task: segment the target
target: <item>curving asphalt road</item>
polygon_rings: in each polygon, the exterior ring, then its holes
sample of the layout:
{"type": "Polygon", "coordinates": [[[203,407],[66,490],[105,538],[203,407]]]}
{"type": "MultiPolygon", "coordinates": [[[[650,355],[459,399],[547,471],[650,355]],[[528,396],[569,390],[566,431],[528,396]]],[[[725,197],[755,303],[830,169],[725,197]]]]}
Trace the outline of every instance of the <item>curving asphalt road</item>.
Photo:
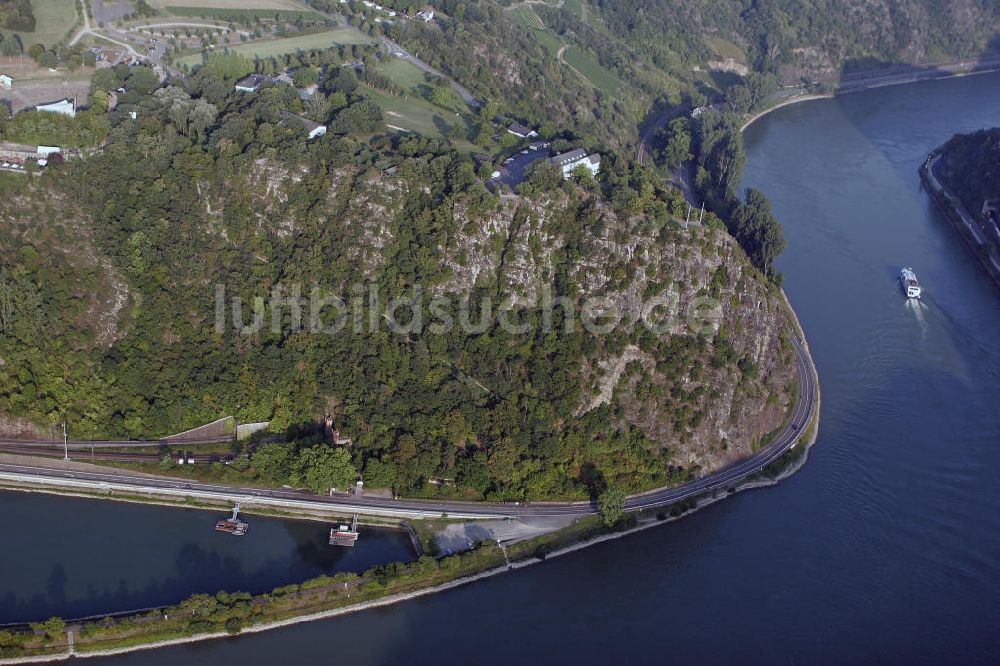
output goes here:
{"type": "MultiPolygon", "coordinates": [[[[520,518],[561,516],[576,517],[598,513],[597,505],[592,502],[509,503],[505,504],[382,498],[350,495],[318,496],[308,492],[290,489],[274,490],[200,483],[185,480],[138,475],[123,471],[96,472],[44,468],[34,465],[0,464],[0,481],[93,490],[185,496],[229,502],[237,501],[250,505],[335,510],[396,517],[448,517],[474,519],[507,517],[520,518]]],[[[626,502],[627,511],[663,507],[732,484],[758,472],[792,448],[814,416],[819,403],[818,378],[804,343],[793,336],[793,347],[797,357],[798,397],[788,424],[772,443],[749,458],[712,474],[678,487],[658,489],[629,497],[626,502]]]]}
{"type": "Polygon", "coordinates": [[[382,39],[390,54],[391,55],[403,59],[409,62],[425,72],[431,75],[448,81],[453,90],[459,94],[468,106],[474,110],[482,106],[482,103],[465,87],[436,69],[427,64],[395,42],[384,35],[382,39]]]}

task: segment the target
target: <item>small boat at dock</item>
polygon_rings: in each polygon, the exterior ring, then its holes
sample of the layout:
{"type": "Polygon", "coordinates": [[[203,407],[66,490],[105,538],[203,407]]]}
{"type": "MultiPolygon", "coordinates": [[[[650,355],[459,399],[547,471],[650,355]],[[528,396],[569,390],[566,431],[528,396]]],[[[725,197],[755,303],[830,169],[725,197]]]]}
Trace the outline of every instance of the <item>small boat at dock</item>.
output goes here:
{"type": "Polygon", "coordinates": [[[239,519],[239,513],[240,507],[237,503],[233,508],[233,512],[230,518],[218,520],[215,525],[215,530],[237,536],[242,536],[246,534],[249,526],[246,522],[239,519]]]}
{"type": "Polygon", "coordinates": [[[353,547],[356,543],[359,537],[357,529],[357,515],[355,513],[351,526],[341,525],[337,528],[331,528],[330,532],[329,545],[348,547],[353,547]]]}

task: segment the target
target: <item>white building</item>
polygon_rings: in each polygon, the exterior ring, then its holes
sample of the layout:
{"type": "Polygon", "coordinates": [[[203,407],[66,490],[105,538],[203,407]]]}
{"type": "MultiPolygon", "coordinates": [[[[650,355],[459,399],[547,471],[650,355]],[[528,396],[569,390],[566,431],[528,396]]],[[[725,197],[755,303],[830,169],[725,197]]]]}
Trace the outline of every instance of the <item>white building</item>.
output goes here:
{"type": "Polygon", "coordinates": [[[561,169],[564,179],[569,179],[577,169],[581,167],[586,168],[593,176],[599,172],[601,159],[600,155],[596,153],[588,155],[584,149],[576,149],[550,158],[550,162],[557,167],[561,169]]]}
{"type": "Polygon", "coordinates": [[[251,74],[236,82],[235,87],[235,91],[248,92],[255,92],[259,89],[261,85],[269,80],[269,77],[259,74],[251,74]]]}
{"type": "Polygon", "coordinates": [[[519,138],[533,138],[538,137],[538,133],[534,130],[516,122],[507,127],[507,132],[519,138]]]}
{"type": "Polygon", "coordinates": [[[57,102],[47,104],[43,104],[35,106],[35,110],[38,111],[57,113],[71,117],[75,117],[76,113],[75,103],[68,99],[64,99],[57,102]]]}
{"type": "Polygon", "coordinates": [[[0,74],[0,88],[5,89],[11,89],[13,84],[13,78],[8,75],[0,74]]]}
{"type": "Polygon", "coordinates": [[[280,114],[283,124],[287,122],[293,122],[302,126],[307,132],[309,141],[327,133],[327,127],[308,118],[286,111],[281,111],[280,114]]]}
{"type": "Polygon", "coordinates": [[[416,13],[415,17],[425,22],[431,22],[434,17],[434,8],[428,5],[422,10],[416,13]]]}

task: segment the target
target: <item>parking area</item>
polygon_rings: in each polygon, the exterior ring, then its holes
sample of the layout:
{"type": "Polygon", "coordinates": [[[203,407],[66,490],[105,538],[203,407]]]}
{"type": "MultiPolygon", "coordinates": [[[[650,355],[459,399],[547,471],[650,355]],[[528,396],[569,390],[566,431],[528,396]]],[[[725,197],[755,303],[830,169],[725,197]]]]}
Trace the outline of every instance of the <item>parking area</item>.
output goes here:
{"type": "Polygon", "coordinates": [[[548,148],[539,150],[526,149],[504,161],[499,169],[500,173],[499,177],[491,179],[489,183],[495,186],[501,184],[511,188],[515,187],[526,179],[530,167],[533,163],[542,159],[547,159],[552,154],[548,148]]]}
{"type": "Polygon", "coordinates": [[[133,6],[126,0],[93,0],[92,5],[94,20],[98,26],[103,26],[115,20],[121,19],[132,14],[135,10],[133,6]]]}

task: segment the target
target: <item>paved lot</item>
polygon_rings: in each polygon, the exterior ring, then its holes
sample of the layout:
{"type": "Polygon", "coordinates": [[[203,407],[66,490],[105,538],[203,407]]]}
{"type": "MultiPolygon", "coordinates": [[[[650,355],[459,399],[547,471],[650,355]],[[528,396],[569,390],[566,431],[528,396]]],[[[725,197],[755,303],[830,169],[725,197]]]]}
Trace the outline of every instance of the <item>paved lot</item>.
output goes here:
{"type": "Polygon", "coordinates": [[[490,181],[495,184],[502,184],[512,188],[526,180],[529,167],[536,161],[550,157],[551,152],[547,149],[536,151],[527,150],[514,156],[507,162],[500,167],[500,176],[490,181]]]}
{"type": "Polygon", "coordinates": [[[133,8],[127,0],[93,0],[92,7],[95,20],[98,26],[102,26],[115,20],[123,18],[134,12],[133,8]]]}
{"type": "Polygon", "coordinates": [[[570,516],[527,518],[517,520],[496,520],[455,523],[450,524],[435,536],[435,541],[443,553],[468,551],[476,541],[487,540],[495,541],[499,539],[502,543],[512,543],[531,538],[566,527],[576,519],[570,516]]]}

